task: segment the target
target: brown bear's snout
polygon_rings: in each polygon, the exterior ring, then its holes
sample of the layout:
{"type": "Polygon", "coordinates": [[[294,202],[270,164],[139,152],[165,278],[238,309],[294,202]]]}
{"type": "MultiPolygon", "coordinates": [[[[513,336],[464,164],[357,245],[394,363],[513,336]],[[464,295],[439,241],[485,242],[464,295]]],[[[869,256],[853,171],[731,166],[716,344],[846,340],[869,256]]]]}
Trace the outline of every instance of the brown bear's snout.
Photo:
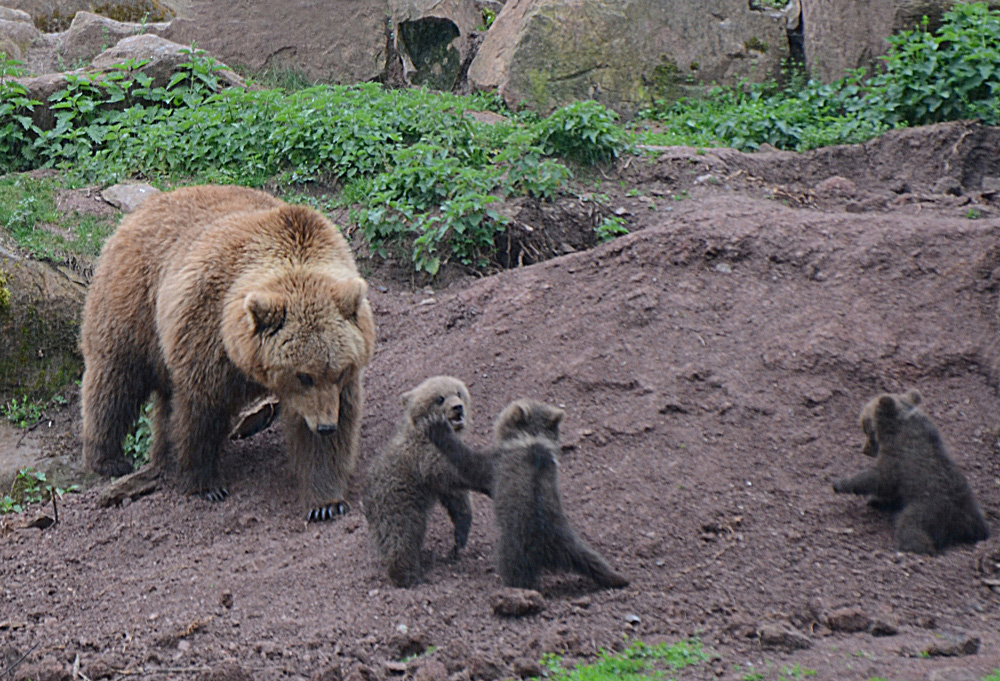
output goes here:
{"type": "Polygon", "coordinates": [[[320,424],[316,426],[316,433],[320,435],[327,436],[332,435],[336,433],[338,429],[338,424],[320,424]]]}

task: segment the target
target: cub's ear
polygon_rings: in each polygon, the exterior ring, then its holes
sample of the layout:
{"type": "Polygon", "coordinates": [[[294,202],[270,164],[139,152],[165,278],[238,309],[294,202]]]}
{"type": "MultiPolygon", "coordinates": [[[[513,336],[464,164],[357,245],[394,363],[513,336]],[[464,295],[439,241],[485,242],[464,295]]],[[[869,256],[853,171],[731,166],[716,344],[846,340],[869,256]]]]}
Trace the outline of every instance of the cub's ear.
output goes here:
{"type": "Polygon", "coordinates": [[[916,406],[922,403],[922,395],[918,390],[914,389],[910,389],[902,395],[902,399],[907,402],[912,406],[916,406]]]}
{"type": "Polygon", "coordinates": [[[412,403],[412,402],[415,397],[416,389],[411,389],[401,395],[401,401],[404,407],[407,411],[412,403]]]}
{"type": "Polygon", "coordinates": [[[244,309],[249,323],[255,334],[265,334],[272,335],[281,329],[284,324],[287,312],[286,304],[279,296],[267,293],[254,292],[247,294],[244,300],[244,309]]]}
{"type": "Polygon", "coordinates": [[[549,420],[549,424],[551,427],[555,427],[559,425],[565,416],[565,411],[559,408],[555,407],[550,407],[549,415],[548,416],[549,420]]]}
{"type": "Polygon", "coordinates": [[[878,400],[875,411],[875,415],[880,419],[894,419],[898,414],[898,409],[895,398],[889,395],[883,395],[878,400]]]}
{"type": "Polygon", "coordinates": [[[335,294],[335,301],[341,313],[345,318],[350,319],[355,317],[361,304],[365,299],[368,288],[366,281],[359,277],[356,277],[338,282],[335,294]]]}

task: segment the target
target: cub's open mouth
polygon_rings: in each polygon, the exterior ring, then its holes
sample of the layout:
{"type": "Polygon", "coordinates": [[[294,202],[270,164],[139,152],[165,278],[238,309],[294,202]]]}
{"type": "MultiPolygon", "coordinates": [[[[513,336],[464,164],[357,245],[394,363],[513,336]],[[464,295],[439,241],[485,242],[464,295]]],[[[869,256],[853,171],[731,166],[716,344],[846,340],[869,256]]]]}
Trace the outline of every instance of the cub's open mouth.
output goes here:
{"type": "Polygon", "coordinates": [[[464,417],[460,415],[456,415],[449,418],[449,422],[450,422],[454,431],[457,432],[461,431],[464,427],[465,423],[464,417]]]}

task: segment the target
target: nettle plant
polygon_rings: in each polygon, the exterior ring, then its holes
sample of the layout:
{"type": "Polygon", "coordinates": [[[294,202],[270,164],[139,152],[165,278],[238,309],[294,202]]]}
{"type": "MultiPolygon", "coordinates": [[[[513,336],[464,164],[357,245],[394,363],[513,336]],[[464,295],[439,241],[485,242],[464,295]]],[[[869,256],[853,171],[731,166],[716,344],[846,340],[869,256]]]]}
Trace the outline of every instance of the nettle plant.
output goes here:
{"type": "Polygon", "coordinates": [[[48,102],[56,119],[53,129],[40,130],[29,120],[32,106],[22,89],[3,77],[16,67],[9,61],[0,74],[0,151],[0,172],[40,167],[61,168],[72,183],[111,183],[135,175],[167,184],[202,182],[232,183],[258,187],[274,183],[295,185],[319,180],[342,187],[339,205],[356,205],[353,215],[375,252],[408,253],[416,269],[433,274],[446,259],[480,267],[492,261],[495,237],[507,222],[495,209],[496,201],[510,196],[557,197],[571,177],[568,163],[589,164],[610,161],[625,148],[625,134],[610,111],[595,102],[575,103],[544,119],[505,112],[494,96],[434,94],[421,90],[388,90],[377,84],[310,87],[293,92],[220,89],[216,63],[207,55],[192,48],[189,59],[164,87],[154,87],[139,61],[126,62],[98,79],[75,75],[48,102]],[[497,110],[507,115],[504,122],[488,124],[474,120],[467,111],[497,110]]]}

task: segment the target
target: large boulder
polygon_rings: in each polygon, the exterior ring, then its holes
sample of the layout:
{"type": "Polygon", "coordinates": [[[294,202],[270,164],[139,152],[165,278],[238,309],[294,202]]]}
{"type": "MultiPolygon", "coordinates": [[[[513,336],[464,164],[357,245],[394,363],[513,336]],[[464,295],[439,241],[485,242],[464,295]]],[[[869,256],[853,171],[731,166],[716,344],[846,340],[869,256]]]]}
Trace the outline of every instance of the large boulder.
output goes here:
{"type": "Polygon", "coordinates": [[[389,45],[389,8],[387,0],[329,0],[325,2],[290,2],[276,3],[270,0],[244,0],[238,4],[214,0],[165,0],[176,15],[164,36],[176,42],[189,45],[193,42],[227,64],[243,66],[253,71],[274,70],[299,70],[310,80],[340,83],[352,83],[368,81],[380,76],[385,69],[389,45]]]}
{"type": "MultiPolygon", "coordinates": [[[[848,70],[864,67],[871,73],[879,69],[881,56],[887,52],[889,46],[886,39],[895,33],[916,28],[926,15],[932,30],[939,25],[943,14],[955,4],[955,0],[840,0],[833,2],[826,0],[801,0],[805,62],[811,76],[825,82],[831,82],[843,77],[848,70]]],[[[995,9],[1000,3],[996,0],[990,0],[989,4],[995,9]]]]}
{"type": "Polygon", "coordinates": [[[112,0],[96,3],[91,0],[2,0],[5,7],[21,10],[28,14],[39,29],[45,32],[61,32],[68,29],[78,12],[93,12],[121,22],[156,22],[170,20],[173,15],[172,11],[158,0],[112,0]]]}
{"type": "Polygon", "coordinates": [[[161,33],[168,27],[167,23],[120,22],[97,14],[81,11],[75,15],[69,28],[59,39],[57,53],[62,63],[68,65],[83,65],[109,48],[113,48],[123,39],[146,33],[156,34],[161,33]]]}
{"type": "Polygon", "coordinates": [[[0,405],[12,398],[48,399],[58,390],[77,377],[82,369],[82,358],[78,349],[78,334],[85,292],[84,282],[70,270],[24,258],[0,246],[0,405]]]}
{"type": "Polygon", "coordinates": [[[482,13],[472,0],[390,0],[396,49],[403,63],[403,74],[407,84],[424,85],[440,91],[450,91],[458,84],[463,66],[474,47],[476,32],[482,21],[482,13]]]}
{"type": "Polygon", "coordinates": [[[743,78],[760,81],[778,75],[782,59],[788,56],[788,41],[782,12],[751,8],[747,0],[717,0],[709,6],[684,0],[509,0],[494,22],[469,69],[469,82],[478,89],[497,90],[509,106],[526,106],[544,113],[578,99],[594,99],[628,116],[655,98],[677,98],[687,82],[732,84],[743,78]]]}

